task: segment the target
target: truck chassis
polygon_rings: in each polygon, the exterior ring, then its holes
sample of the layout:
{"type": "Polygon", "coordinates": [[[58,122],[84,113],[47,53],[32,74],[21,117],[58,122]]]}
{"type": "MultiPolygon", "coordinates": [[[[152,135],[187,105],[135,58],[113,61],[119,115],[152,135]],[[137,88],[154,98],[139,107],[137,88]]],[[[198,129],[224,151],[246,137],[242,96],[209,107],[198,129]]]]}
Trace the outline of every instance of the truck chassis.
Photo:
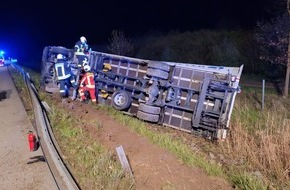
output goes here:
{"type": "MultiPolygon", "coordinates": [[[[243,68],[243,64],[239,67],[229,67],[170,62],[147,60],[93,51],[89,53],[89,64],[95,75],[96,89],[97,98],[99,103],[112,106],[116,109],[145,121],[159,124],[208,138],[222,140],[226,138],[236,95],[240,90],[239,85],[239,81],[243,68]]],[[[56,46],[48,46],[43,49],[42,66],[42,84],[44,88],[50,85],[57,84],[53,71],[56,54],[61,53],[66,55],[67,59],[71,64],[73,72],[77,61],[72,49],[56,46]]]]}

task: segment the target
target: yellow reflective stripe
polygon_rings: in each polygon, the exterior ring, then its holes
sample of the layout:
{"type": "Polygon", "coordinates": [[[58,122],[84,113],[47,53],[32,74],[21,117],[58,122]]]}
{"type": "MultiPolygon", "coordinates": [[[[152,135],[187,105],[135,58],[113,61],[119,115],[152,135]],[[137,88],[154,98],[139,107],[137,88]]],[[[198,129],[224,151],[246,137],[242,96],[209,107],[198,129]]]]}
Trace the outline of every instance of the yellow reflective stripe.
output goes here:
{"type": "Polygon", "coordinates": [[[89,79],[93,76],[92,75],[88,75],[87,77],[88,81],[88,85],[86,86],[92,86],[94,84],[91,84],[91,80],[89,79]]]}
{"type": "Polygon", "coordinates": [[[82,52],[75,52],[76,55],[86,55],[82,52]]]}
{"type": "Polygon", "coordinates": [[[80,83],[80,85],[84,85],[82,84],[84,83],[86,78],[83,78],[80,83]]]}
{"type": "Polygon", "coordinates": [[[63,65],[58,63],[56,64],[55,64],[57,76],[59,81],[60,80],[61,80],[69,78],[71,75],[69,74],[65,75],[65,70],[63,65]],[[59,76],[59,72],[58,74],[59,67],[60,68],[63,75],[64,76],[59,76]]]}
{"type": "Polygon", "coordinates": [[[58,80],[61,80],[69,78],[71,75],[69,74],[67,75],[65,75],[61,77],[58,77],[58,80]]]}
{"type": "Polygon", "coordinates": [[[95,85],[88,84],[87,86],[86,84],[86,87],[91,88],[95,88],[95,85]]]}

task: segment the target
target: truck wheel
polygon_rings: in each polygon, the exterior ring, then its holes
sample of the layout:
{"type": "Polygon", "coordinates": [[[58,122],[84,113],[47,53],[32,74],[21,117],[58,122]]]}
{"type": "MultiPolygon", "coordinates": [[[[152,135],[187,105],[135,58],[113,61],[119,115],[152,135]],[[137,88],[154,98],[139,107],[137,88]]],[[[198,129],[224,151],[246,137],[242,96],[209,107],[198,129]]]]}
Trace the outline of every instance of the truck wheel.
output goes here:
{"type": "Polygon", "coordinates": [[[42,62],[46,62],[47,60],[48,51],[48,47],[45,47],[43,51],[42,62]]]}
{"type": "Polygon", "coordinates": [[[158,122],[159,118],[159,115],[152,114],[143,112],[144,111],[138,111],[137,114],[137,118],[138,118],[145,121],[154,122],[154,123],[158,122]]]}
{"type": "Polygon", "coordinates": [[[112,103],[114,108],[121,111],[124,110],[126,110],[131,106],[132,100],[130,96],[126,91],[122,90],[118,90],[114,92],[112,96],[112,103]]]}
{"type": "Polygon", "coordinates": [[[143,111],[141,112],[145,112],[151,114],[160,114],[160,109],[161,111],[160,107],[152,106],[141,103],[140,104],[138,108],[138,110],[143,111]]]}
{"type": "Polygon", "coordinates": [[[52,69],[52,84],[55,85],[56,85],[58,81],[56,71],[54,67],[52,69]]]}
{"type": "Polygon", "coordinates": [[[146,74],[150,76],[159,78],[164,79],[168,79],[169,74],[168,72],[157,69],[148,68],[146,74]]]}
{"type": "Polygon", "coordinates": [[[168,72],[170,71],[170,65],[166,64],[167,63],[153,62],[149,62],[148,65],[149,68],[158,69],[168,72]]]}
{"type": "Polygon", "coordinates": [[[59,53],[64,55],[67,56],[69,55],[69,50],[63,47],[51,47],[50,51],[54,53],[59,54],[59,53]]]}

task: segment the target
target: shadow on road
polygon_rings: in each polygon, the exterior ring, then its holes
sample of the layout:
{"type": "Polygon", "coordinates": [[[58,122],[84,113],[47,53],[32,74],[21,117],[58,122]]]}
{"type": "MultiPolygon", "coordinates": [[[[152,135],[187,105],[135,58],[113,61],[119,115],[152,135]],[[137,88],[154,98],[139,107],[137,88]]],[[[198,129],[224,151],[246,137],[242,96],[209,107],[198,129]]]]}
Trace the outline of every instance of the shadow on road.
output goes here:
{"type": "Polygon", "coordinates": [[[28,161],[27,164],[32,164],[38,162],[46,162],[45,157],[43,156],[35,156],[30,158],[31,160],[32,161],[28,161]]]}
{"type": "Polygon", "coordinates": [[[9,99],[10,97],[10,95],[12,91],[11,89],[6,91],[1,91],[0,94],[0,101],[4,100],[5,99],[9,99]]]}

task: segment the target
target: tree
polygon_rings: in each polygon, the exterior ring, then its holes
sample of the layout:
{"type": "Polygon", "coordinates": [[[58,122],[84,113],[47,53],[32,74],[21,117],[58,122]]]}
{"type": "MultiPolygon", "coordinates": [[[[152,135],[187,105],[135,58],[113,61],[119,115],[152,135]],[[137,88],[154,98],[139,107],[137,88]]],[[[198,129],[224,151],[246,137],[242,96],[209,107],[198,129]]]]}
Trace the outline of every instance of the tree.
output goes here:
{"type": "Polygon", "coordinates": [[[289,36],[290,28],[290,15],[289,4],[290,0],[287,0],[287,8],[288,12],[284,12],[283,14],[279,14],[275,17],[269,22],[257,22],[257,27],[256,38],[258,42],[261,46],[261,50],[262,54],[261,54],[260,58],[273,64],[278,64],[286,66],[286,73],[284,90],[283,94],[285,98],[288,98],[289,81],[290,69],[290,34],[289,36]]]}
{"type": "Polygon", "coordinates": [[[124,32],[119,30],[113,30],[109,39],[109,41],[110,45],[107,47],[110,52],[114,54],[128,56],[132,56],[134,52],[134,46],[131,39],[125,36],[124,32]]]}

